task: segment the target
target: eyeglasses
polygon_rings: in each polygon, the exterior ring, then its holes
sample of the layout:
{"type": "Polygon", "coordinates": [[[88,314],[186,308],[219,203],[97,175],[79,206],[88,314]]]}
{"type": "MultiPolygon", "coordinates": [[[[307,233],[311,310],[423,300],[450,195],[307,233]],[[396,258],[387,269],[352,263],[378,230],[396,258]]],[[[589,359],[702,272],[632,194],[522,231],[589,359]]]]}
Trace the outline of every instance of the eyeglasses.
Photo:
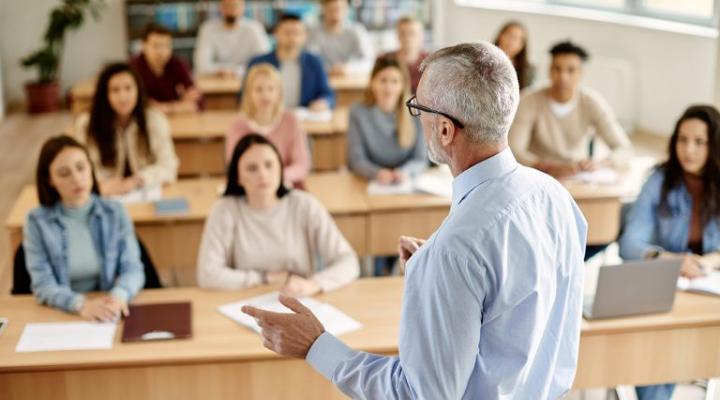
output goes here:
{"type": "Polygon", "coordinates": [[[457,126],[462,129],[464,128],[464,124],[454,117],[446,113],[432,109],[428,107],[418,104],[416,96],[413,96],[405,103],[411,116],[417,117],[421,115],[421,111],[436,114],[443,116],[447,118],[457,126]]]}

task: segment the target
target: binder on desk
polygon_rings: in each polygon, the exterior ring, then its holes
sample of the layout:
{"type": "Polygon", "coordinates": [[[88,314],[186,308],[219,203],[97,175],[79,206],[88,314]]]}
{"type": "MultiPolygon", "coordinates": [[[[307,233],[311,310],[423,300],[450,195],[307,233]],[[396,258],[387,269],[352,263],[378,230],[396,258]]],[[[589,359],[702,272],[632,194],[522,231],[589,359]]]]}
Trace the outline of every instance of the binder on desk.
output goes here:
{"type": "Polygon", "coordinates": [[[155,340],[183,339],[192,337],[192,331],[191,302],[179,302],[177,303],[161,303],[133,305],[129,306],[129,315],[124,322],[122,337],[122,342],[131,342],[155,340]]]}

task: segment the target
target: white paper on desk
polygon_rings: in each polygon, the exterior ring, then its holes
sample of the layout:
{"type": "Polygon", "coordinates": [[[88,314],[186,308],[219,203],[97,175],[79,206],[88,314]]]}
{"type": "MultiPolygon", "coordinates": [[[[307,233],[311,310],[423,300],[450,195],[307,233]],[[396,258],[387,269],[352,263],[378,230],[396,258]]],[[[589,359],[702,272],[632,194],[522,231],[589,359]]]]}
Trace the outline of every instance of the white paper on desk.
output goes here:
{"type": "Polygon", "coordinates": [[[593,171],[587,171],[581,172],[568,178],[568,180],[594,184],[605,185],[613,184],[619,182],[619,177],[618,173],[614,169],[608,168],[603,168],[593,171]]]}
{"type": "Polygon", "coordinates": [[[27,352],[73,350],[111,349],[117,325],[113,323],[71,322],[68,323],[30,323],[26,324],[16,347],[16,352],[27,352]]]}
{"type": "Polygon", "coordinates": [[[407,179],[401,183],[391,184],[382,184],[375,180],[370,182],[367,187],[367,193],[370,195],[382,195],[405,194],[414,193],[414,185],[412,180],[407,179]]]}
{"type": "Polygon", "coordinates": [[[415,189],[418,191],[452,199],[452,186],[453,176],[447,164],[439,167],[430,169],[417,176],[414,182],[415,189]]]}
{"type": "MultiPolygon", "coordinates": [[[[251,328],[259,334],[261,330],[254,318],[245,314],[241,310],[242,306],[246,305],[250,305],[260,309],[276,312],[285,313],[293,312],[279,302],[278,297],[279,292],[272,292],[267,294],[224,305],[218,307],[219,312],[242,325],[251,328]]],[[[333,335],[338,336],[360,329],[362,325],[332,305],[307,297],[299,299],[305,306],[309,308],[322,324],[327,331],[333,335]]]]}
{"type": "Polygon", "coordinates": [[[685,291],[706,293],[720,296],[720,271],[716,271],[708,274],[707,276],[693,279],[690,279],[682,277],[678,279],[678,288],[685,291]]]}
{"type": "Polygon", "coordinates": [[[295,109],[295,113],[296,117],[302,121],[321,122],[330,122],[332,119],[332,110],[318,111],[312,111],[307,108],[300,107],[295,109]]]}
{"type": "Polygon", "coordinates": [[[123,195],[113,196],[110,198],[124,204],[128,204],[157,201],[162,199],[162,188],[159,184],[154,186],[146,187],[136,189],[123,195]]]}

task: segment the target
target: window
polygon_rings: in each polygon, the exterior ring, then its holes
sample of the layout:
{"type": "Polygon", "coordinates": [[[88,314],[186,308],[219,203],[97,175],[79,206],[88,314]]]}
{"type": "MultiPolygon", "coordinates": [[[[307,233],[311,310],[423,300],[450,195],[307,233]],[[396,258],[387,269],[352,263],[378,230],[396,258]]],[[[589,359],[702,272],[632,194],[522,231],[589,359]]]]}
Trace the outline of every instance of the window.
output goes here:
{"type": "MultiPolygon", "coordinates": [[[[514,10],[522,10],[524,5],[536,9],[540,6],[558,6],[564,9],[571,7],[593,10],[608,11],[633,16],[647,17],[662,20],[678,22],[706,27],[718,27],[718,20],[720,16],[720,0],[501,0],[504,4],[514,10]]],[[[485,0],[456,0],[456,2],[467,5],[472,4],[479,6],[497,2],[485,0]]]]}

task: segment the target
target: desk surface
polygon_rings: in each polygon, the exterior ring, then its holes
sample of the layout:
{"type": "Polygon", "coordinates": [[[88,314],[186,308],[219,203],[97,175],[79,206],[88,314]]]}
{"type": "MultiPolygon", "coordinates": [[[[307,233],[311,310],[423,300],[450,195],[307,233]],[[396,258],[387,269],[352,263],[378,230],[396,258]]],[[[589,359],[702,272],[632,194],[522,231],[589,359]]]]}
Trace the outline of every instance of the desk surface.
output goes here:
{"type": "MultiPolygon", "coordinates": [[[[226,110],[210,110],[197,113],[192,113],[176,114],[168,116],[170,124],[173,139],[178,140],[215,139],[224,138],[232,122],[237,118],[238,114],[236,111],[226,110]]],[[[308,135],[316,136],[343,133],[347,132],[349,121],[349,110],[346,108],[338,108],[333,113],[332,121],[327,122],[303,121],[303,126],[308,135]]]]}
{"type": "MultiPolygon", "coordinates": [[[[157,365],[179,363],[195,363],[278,358],[263,347],[258,335],[223,316],[217,310],[217,306],[266,292],[269,288],[256,288],[238,292],[215,292],[194,288],[150,290],[141,293],[134,303],[178,301],[191,300],[193,305],[193,339],[148,343],[122,344],[119,340],[119,327],[113,349],[98,351],[15,353],[15,347],[26,322],[40,322],[76,321],[78,317],[36,304],[31,296],[0,296],[0,309],[9,319],[9,324],[0,339],[0,368],[1,372],[82,368],[106,366],[157,365]]],[[[343,336],[343,340],[353,348],[377,353],[390,354],[397,352],[403,281],[401,277],[361,279],[340,290],[322,295],[319,299],[334,305],[363,324],[363,329],[343,336]]],[[[613,334],[720,325],[720,298],[679,292],[672,313],[589,322],[584,320],[582,327],[582,337],[587,338],[594,335],[613,334]]]]}
{"type": "MultiPolygon", "coordinates": [[[[223,77],[203,75],[198,75],[194,77],[197,87],[205,94],[210,95],[216,95],[237,94],[242,86],[242,79],[238,77],[223,77]]],[[[370,78],[366,75],[349,75],[340,77],[332,76],[329,79],[330,86],[335,90],[341,91],[364,90],[367,86],[370,78]]],[[[89,98],[93,96],[95,90],[96,78],[92,77],[77,82],[71,89],[71,95],[76,98],[89,98]]]]}

